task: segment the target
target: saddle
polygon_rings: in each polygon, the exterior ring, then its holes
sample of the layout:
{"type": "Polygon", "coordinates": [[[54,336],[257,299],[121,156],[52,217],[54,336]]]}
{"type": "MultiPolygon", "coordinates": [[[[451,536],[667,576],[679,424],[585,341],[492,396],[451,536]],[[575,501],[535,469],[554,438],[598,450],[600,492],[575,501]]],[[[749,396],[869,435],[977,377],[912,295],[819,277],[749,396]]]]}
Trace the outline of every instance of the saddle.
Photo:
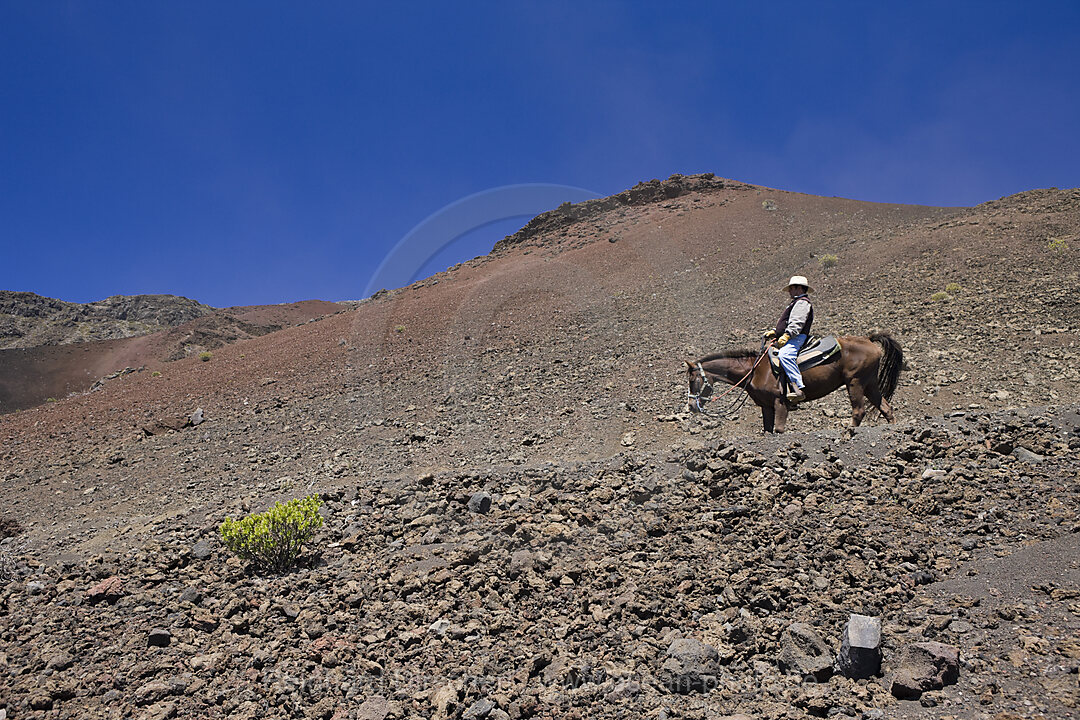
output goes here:
{"type": "MultiPolygon", "coordinates": [[[[835,336],[830,335],[822,338],[811,338],[800,351],[797,357],[797,364],[802,372],[814,367],[828,363],[838,358],[842,348],[835,336]]],[[[778,348],[772,347],[768,350],[769,363],[774,376],[786,380],[778,359],[778,348]]]]}

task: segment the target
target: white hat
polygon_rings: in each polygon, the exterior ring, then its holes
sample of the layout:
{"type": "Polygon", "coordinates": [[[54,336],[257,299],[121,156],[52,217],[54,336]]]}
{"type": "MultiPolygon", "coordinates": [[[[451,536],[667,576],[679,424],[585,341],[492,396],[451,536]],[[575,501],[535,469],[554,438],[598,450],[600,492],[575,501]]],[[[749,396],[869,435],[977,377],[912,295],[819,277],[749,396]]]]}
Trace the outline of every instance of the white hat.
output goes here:
{"type": "Polygon", "coordinates": [[[804,276],[800,276],[792,276],[789,282],[785,288],[785,290],[789,287],[796,285],[802,286],[807,288],[807,293],[814,291],[809,285],[807,278],[804,276]]]}

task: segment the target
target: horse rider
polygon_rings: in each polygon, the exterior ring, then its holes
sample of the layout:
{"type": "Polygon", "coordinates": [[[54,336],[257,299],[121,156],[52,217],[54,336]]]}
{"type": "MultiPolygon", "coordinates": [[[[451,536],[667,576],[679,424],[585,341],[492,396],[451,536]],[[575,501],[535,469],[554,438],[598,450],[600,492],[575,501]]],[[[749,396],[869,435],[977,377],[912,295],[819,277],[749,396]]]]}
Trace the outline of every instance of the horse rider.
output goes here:
{"type": "Polygon", "coordinates": [[[797,361],[798,353],[807,341],[813,320],[814,313],[808,294],[812,291],[805,276],[792,276],[786,288],[791,300],[778,321],[776,328],[765,333],[765,339],[776,338],[775,345],[779,348],[778,357],[781,366],[787,375],[791,387],[787,395],[787,400],[793,404],[806,399],[803,380],[797,361]]]}

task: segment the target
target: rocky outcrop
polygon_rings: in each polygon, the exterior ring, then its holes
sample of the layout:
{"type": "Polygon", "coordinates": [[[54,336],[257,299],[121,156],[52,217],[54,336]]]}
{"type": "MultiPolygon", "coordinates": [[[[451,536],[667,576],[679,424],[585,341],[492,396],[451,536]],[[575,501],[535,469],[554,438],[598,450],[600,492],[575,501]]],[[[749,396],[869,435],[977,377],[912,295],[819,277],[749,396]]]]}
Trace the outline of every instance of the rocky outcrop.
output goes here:
{"type": "Polygon", "coordinates": [[[138,336],[180,325],[213,312],[213,308],[183,297],[167,295],[114,296],[92,303],[73,303],[41,296],[28,292],[0,291],[0,349],[55,345],[138,336]]]}
{"type": "Polygon", "coordinates": [[[663,181],[656,179],[645,182],[640,182],[631,188],[611,196],[574,203],[566,202],[554,210],[536,216],[520,230],[495,244],[493,251],[497,253],[518,245],[529,244],[539,239],[552,236],[562,229],[620,208],[637,207],[672,199],[694,192],[714,192],[725,189],[752,189],[749,185],[716,177],[712,172],[694,175],[675,174],[663,181]]]}

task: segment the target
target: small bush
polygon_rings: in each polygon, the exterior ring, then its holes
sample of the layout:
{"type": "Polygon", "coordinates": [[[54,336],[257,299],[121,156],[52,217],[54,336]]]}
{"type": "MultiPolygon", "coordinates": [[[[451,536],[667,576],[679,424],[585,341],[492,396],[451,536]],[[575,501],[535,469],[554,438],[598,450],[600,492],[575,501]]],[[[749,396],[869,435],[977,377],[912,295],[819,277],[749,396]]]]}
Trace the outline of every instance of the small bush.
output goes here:
{"type": "Polygon", "coordinates": [[[1068,243],[1064,237],[1054,237],[1049,239],[1047,245],[1047,249],[1054,252],[1063,252],[1068,249],[1068,243]]]}
{"type": "Polygon", "coordinates": [[[46,403],[55,403],[56,401],[56,399],[52,397],[48,397],[47,399],[46,397],[46,403]]]}
{"type": "Polygon", "coordinates": [[[159,371],[154,371],[151,373],[151,377],[161,377],[162,375],[163,374],[159,371]]]}
{"type": "Polygon", "coordinates": [[[945,290],[946,293],[955,295],[959,293],[962,289],[958,283],[953,282],[946,285],[945,290]]]}
{"type": "Polygon", "coordinates": [[[316,494],[302,499],[295,499],[284,503],[278,502],[264,513],[251,515],[238,521],[226,517],[220,528],[221,539],[227,548],[243,559],[250,561],[259,569],[284,570],[295,564],[305,543],[309,541],[323,524],[323,519],[319,512],[321,502],[316,494]]]}
{"type": "Polygon", "coordinates": [[[821,257],[819,262],[823,269],[828,269],[837,265],[839,261],[838,255],[833,254],[826,254],[821,257]]]}
{"type": "Polygon", "coordinates": [[[405,326],[401,325],[397,325],[393,330],[397,333],[404,333],[405,330],[405,326]]]}
{"type": "Polygon", "coordinates": [[[207,351],[203,351],[199,353],[198,358],[203,362],[208,362],[213,356],[211,352],[207,351]]]}
{"type": "Polygon", "coordinates": [[[935,302],[943,302],[953,299],[948,293],[943,291],[940,291],[933,294],[929,299],[935,302]]]}

